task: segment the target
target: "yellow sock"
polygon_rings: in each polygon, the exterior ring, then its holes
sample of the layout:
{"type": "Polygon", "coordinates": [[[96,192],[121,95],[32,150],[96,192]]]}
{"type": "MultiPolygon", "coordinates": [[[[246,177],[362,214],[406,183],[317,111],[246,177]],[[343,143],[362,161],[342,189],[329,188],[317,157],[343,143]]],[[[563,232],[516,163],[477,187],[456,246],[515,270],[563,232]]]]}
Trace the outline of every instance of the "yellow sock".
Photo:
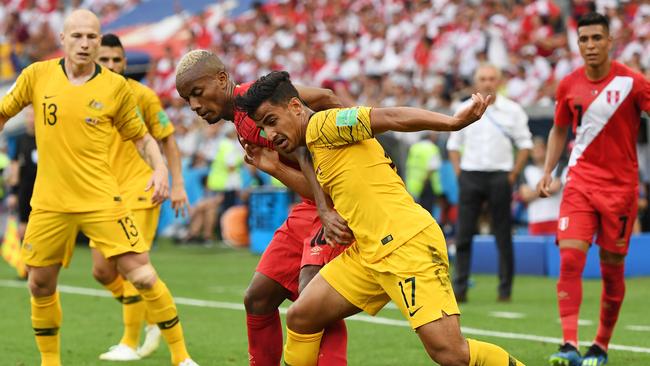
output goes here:
{"type": "Polygon", "coordinates": [[[134,349],[138,347],[142,327],[145,316],[146,305],[136,288],[129,281],[124,281],[124,290],[122,302],[124,330],[123,336],[120,342],[134,349]]]}
{"type": "Polygon", "coordinates": [[[124,281],[121,275],[118,274],[114,281],[106,285],[103,286],[112,293],[113,297],[117,299],[118,301],[122,302],[122,298],[124,294],[124,281]]]}
{"type": "Polygon", "coordinates": [[[177,311],[170,292],[162,280],[159,277],[150,289],[141,289],[140,293],[145,301],[147,309],[146,310],[150,319],[158,325],[161,330],[161,333],[167,342],[171,353],[173,365],[177,365],[184,360],[190,357],[186,348],[181,324],[177,315],[177,311]]]}
{"type": "Polygon", "coordinates": [[[287,340],[284,349],[284,356],[285,364],[289,366],[317,366],[321,340],[323,335],[323,331],[313,334],[299,334],[287,328],[287,340]]]}
{"type": "Polygon", "coordinates": [[[41,366],[61,366],[60,353],[60,339],[59,330],[62,320],[62,313],[58,291],[55,294],[43,297],[31,297],[31,314],[32,326],[35,332],[35,337],[37,346],[41,355],[41,366]]]}
{"type": "Polygon", "coordinates": [[[524,364],[517,360],[500,347],[493,344],[478,341],[471,339],[467,339],[470,353],[470,361],[469,366],[525,366],[524,364]]]}

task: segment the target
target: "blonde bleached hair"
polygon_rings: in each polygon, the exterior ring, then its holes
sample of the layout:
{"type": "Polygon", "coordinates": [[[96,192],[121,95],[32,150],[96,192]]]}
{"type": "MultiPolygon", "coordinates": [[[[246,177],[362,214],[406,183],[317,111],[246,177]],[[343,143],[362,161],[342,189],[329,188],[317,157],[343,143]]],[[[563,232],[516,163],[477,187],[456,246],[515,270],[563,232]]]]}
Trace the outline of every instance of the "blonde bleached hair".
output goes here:
{"type": "Polygon", "coordinates": [[[191,74],[195,76],[212,74],[213,75],[219,72],[225,71],[225,67],[222,61],[213,53],[206,50],[198,49],[190,51],[183,56],[179,62],[176,69],[176,80],[177,84],[187,75],[191,74]]]}

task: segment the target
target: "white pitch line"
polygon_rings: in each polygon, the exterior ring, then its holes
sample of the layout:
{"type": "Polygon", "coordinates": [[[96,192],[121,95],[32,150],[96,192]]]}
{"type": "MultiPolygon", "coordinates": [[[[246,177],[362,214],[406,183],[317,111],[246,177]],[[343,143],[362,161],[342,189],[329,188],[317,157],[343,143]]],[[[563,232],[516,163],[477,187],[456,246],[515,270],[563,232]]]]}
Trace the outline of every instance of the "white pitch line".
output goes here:
{"type": "MultiPolygon", "coordinates": [[[[555,344],[560,344],[563,339],[522,333],[515,333],[487,330],[468,327],[461,327],[462,332],[466,334],[508,339],[523,340],[555,344]]],[[[245,310],[243,304],[179,297],[174,297],[175,303],[184,305],[211,308],[225,309],[242,311],[245,310]]],[[[358,314],[347,319],[352,320],[375,324],[395,326],[409,327],[409,323],[404,320],[393,319],[377,316],[373,317],[365,314],[358,314]]],[[[65,293],[108,298],[112,297],[111,294],[104,290],[62,285],[58,285],[59,292],[65,293]]],[[[650,354],[650,348],[614,344],[610,344],[609,349],[639,353],[645,353],[650,354]]],[[[13,288],[26,288],[26,283],[21,281],[9,280],[0,280],[0,287],[13,288]]],[[[586,346],[590,346],[592,342],[580,342],[580,345],[586,346]]],[[[280,308],[280,312],[284,314],[288,310],[285,308],[280,308]]]]}
{"type": "Polygon", "coordinates": [[[489,315],[493,317],[499,318],[510,319],[521,319],[526,317],[526,315],[522,313],[515,312],[497,311],[491,311],[493,312],[489,312],[489,315]]]}
{"type": "Polygon", "coordinates": [[[634,331],[650,332],[650,326],[646,325],[628,325],[624,327],[629,330],[634,331]]]}

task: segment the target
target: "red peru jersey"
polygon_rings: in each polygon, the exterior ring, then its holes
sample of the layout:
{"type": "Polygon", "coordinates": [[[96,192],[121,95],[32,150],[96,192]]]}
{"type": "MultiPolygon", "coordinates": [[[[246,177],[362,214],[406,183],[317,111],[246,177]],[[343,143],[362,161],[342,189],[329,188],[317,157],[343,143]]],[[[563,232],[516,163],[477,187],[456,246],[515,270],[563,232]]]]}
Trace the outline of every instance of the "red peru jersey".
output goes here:
{"type": "Polygon", "coordinates": [[[555,125],[566,126],[571,124],[576,137],[574,146],[570,156],[568,180],[587,188],[606,189],[632,189],[638,184],[638,165],[636,151],[636,144],[642,110],[650,111],[650,82],[644,76],[621,64],[613,61],[608,75],[599,81],[591,81],[587,78],[584,67],[580,67],[565,77],[559,84],[556,97],[555,125]]]}

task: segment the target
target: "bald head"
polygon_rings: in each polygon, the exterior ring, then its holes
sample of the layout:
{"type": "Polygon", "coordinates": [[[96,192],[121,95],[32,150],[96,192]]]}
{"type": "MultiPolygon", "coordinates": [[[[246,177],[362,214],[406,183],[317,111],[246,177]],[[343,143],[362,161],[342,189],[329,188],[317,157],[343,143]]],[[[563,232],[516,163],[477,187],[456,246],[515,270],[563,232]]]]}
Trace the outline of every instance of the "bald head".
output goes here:
{"type": "Polygon", "coordinates": [[[99,20],[95,14],[85,9],[74,10],[65,20],[63,30],[60,37],[62,43],[66,61],[76,67],[87,68],[94,66],[94,62],[100,43],[100,24],[99,20]]]}
{"type": "Polygon", "coordinates": [[[176,84],[178,89],[180,84],[184,84],[208,75],[214,76],[220,72],[225,72],[225,66],[221,60],[216,55],[209,51],[205,50],[192,50],[184,55],[179,62],[176,71],[176,84]]]}
{"type": "Polygon", "coordinates": [[[88,10],[84,9],[78,9],[71,12],[68,17],[64,20],[63,33],[67,33],[71,30],[82,25],[95,29],[98,34],[100,33],[100,24],[99,20],[96,15],[92,12],[88,10]]]}

